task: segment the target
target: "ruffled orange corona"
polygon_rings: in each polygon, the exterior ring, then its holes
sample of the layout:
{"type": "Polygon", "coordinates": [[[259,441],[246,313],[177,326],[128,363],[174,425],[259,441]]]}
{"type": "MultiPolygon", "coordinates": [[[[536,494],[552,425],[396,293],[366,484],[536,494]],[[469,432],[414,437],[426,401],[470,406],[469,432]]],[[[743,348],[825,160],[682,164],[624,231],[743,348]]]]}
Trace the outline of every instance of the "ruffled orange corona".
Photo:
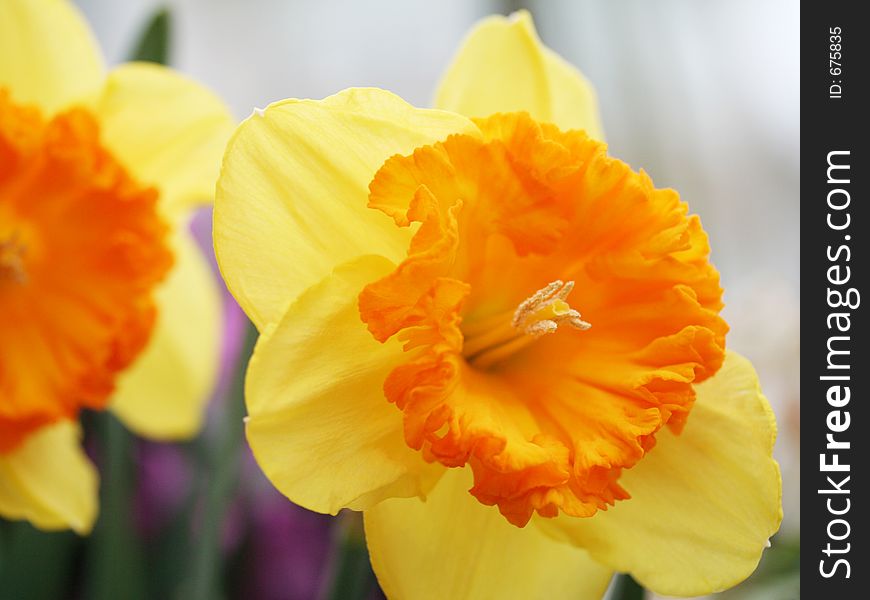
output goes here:
{"type": "Polygon", "coordinates": [[[0,89],[0,398],[0,452],[9,452],[34,430],[59,420],[75,418],[81,408],[103,409],[111,395],[117,374],[131,363],[148,341],[155,320],[154,287],[164,278],[174,259],[165,242],[168,228],[157,212],[157,190],[137,183],[99,142],[99,126],[88,112],[76,108],[45,121],[38,108],[13,105],[6,90],[0,89]]]}
{"type": "Polygon", "coordinates": [[[442,81],[434,110],[415,108],[389,92],[372,88],[348,89],[320,101],[291,99],[273,104],[242,123],[227,148],[216,194],[214,235],[218,261],[230,289],[261,332],[246,379],[247,439],[266,476],[293,502],[323,513],[362,509],[372,566],[390,599],[601,598],[614,571],[629,572],[645,586],[666,595],[700,595],[731,587],[752,572],[781,518],[779,469],[771,456],[776,424],[749,362],[726,349],[721,290],[705,232],[674,190],[655,188],[648,176],[607,155],[593,89],[579,73],[539,42],[527,13],[485,19],[470,35],[442,81]]]}
{"type": "Polygon", "coordinates": [[[380,342],[396,334],[405,344],[408,361],[391,372],[384,385],[386,397],[403,411],[406,443],[449,468],[471,464],[475,484],[471,491],[484,504],[495,504],[512,523],[525,526],[534,510],[547,517],[560,511],[585,518],[630,495],[617,483],[622,469],[632,467],[655,443],[655,433],[666,424],[679,432],[695,400],[694,385],[713,375],[723,364],[726,325],[718,314],[722,306],[718,274],[710,264],[707,236],[673,190],[656,190],[647,176],[606,155],[605,146],[579,131],[562,132],[521,112],[475,120],[482,136],[458,135],[388,160],[372,180],[369,205],[390,215],[399,227],[420,222],[405,259],[393,273],[367,286],[360,295],[360,315],[380,342]]]}
{"type": "Polygon", "coordinates": [[[88,26],[69,0],[0,0],[0,518],[25,519],[40,529],[69,529],[87,535],[98,514],[98,474],[81,447],[80,409],[111,410],[133,433],[156,440],[185,439],[198,432],[219,364],[220,300],[208,262],[190,235],[189,222],[197,206],[211,202],[221,154],[234,122],[221,101],[199,85],[162,66],[145,63],[122,64],[107,72],[88,26]]]}

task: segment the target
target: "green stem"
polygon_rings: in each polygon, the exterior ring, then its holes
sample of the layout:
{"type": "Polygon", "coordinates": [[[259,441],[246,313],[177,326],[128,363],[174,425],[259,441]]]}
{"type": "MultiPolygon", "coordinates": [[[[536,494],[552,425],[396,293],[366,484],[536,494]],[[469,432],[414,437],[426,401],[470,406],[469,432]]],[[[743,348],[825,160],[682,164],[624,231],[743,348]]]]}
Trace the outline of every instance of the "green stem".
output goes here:
{"type": "Polygon", "coordinates": [[[246,329],[243,348],[238,359],[238,367],[228,396],[226,400],[212,450],[207,456],[201,485],[204,490],[204,504],[200,531],[193,550],[191,575],[185,597],[191,600],[208,600],[221,596],[222,559],[220,555],[220,539],[226,513],[238,482],[241,452],[244,436],[244,384],[246,367],[257,339],[257,330],[248,322],[246,329]]]}
{"type": "Polygon", "coordinates": [[[332,575],[329,587],[325,596],[326,600],[363,600],[370,595],[375,578],[371,568],[363,530],[362,518],[360,513],[349,511],[345,511],[338,516],[336,525],[338,534],[336,542],[332,575]]]}
{"type": "Polygon", "coordinates": [[[119,598],[135,600],[146,597],[144,550],[133,526],[131,510],[136,479],[136,471],[133,458],[133,437],[115,417],[109,413],[95,415],[95,423],[99,439],[103,465],[100,489],[100,517],[88,545],[87,568],[87,582],[88,598],[109,600],[119,598]]]}
{"type": "Polygon", "coordinates": [[[618,574],[613,590],[611,600],[644,600],[645,596],[645,589],[639,584],[628,574],[618,574]]]}
{"type": "Polygon", "coordinates": [[[62,598],[69,589],[74,577],[76,551],[80,548],[81,540],[71,532],[44,532],[36,529],[26,522],[8,522],[0,519],[0,584],[0,598],[24,598],[36,600],[62,598]]]}

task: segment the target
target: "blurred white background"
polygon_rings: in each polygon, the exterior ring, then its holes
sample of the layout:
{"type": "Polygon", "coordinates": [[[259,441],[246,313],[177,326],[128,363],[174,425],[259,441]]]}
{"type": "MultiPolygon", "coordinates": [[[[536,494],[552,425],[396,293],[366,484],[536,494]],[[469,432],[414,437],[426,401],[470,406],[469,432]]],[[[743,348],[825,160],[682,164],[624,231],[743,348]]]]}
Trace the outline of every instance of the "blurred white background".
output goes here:
{"type": "Polygon", "coordinates": [[[503,2],[479,0],[407,0],[355,2],[334,0],[79,0],[112,65],[124,60],[145,23],[159,6],[169,6],[173,20],[173,65],[216,90],[240,119],[273,101],[287,97],[322,97],[352,85],[369,85],[390,89],[416,105],[427,105],[444,70],[467,29],[485,14],[530,8],[544,42],[583,70],[597,88],[612,154],[650,173],[657,185],[674,187],[703,219],[726,290],[726,316],[732,327],[729,345],[753,359],[781,425],[777,451],[785,477],[785,532],[797,533],[799,525],[798,472],[799,406],[799,7],[789,0],[717,0],[700,3],[687,0],[557,1],[503,2]]]}

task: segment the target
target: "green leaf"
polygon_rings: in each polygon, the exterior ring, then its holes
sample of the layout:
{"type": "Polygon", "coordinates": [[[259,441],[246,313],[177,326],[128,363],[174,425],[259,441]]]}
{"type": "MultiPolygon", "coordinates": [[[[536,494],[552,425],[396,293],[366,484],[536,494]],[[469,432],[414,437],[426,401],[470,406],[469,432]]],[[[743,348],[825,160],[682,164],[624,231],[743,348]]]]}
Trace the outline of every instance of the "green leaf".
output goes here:
{"type": "Polygon", "coordinates": [[[130,59],[136,61],[147,61],[165,65],[169,64],[170,58],[171,17],[168,9],[162,8],[156,12],[141,34],[137,43],[130,55],[130,59]]]}

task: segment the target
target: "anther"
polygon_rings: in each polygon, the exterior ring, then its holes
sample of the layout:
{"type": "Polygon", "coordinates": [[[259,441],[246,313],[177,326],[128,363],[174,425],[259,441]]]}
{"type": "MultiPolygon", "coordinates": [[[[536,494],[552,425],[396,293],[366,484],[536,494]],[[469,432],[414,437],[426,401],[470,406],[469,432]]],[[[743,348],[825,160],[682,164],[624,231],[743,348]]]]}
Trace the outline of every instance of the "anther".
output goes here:
{"type": "Polygon", "coordinates": [[[533,294],[518,306],[509,322],[506,315],[487,319],[466,330],[464,353],[469,363],[478,368],[487,368],[507,358],[535,341],[542,336],[556,332],[560,326],[567,326],[579,330],[588,330],[592,325],[583,320],[580,313],[568,305],[567,298],[575,286],[573,281],[564,282],[560,280],[556,280],[533,294]]]}
{"type": "Polygon", "coordinates": [[[567,325],[580,330],[588,330],[592,325],[583,320],[580,313],[568,305],[567,298],[575,286],[573,281],[564,282],[556,280],[536,292],[520,304],[514,314],[512,321],[512,326],[531,336],[536,337],[555,332],[560,325],[567,325]]]}

